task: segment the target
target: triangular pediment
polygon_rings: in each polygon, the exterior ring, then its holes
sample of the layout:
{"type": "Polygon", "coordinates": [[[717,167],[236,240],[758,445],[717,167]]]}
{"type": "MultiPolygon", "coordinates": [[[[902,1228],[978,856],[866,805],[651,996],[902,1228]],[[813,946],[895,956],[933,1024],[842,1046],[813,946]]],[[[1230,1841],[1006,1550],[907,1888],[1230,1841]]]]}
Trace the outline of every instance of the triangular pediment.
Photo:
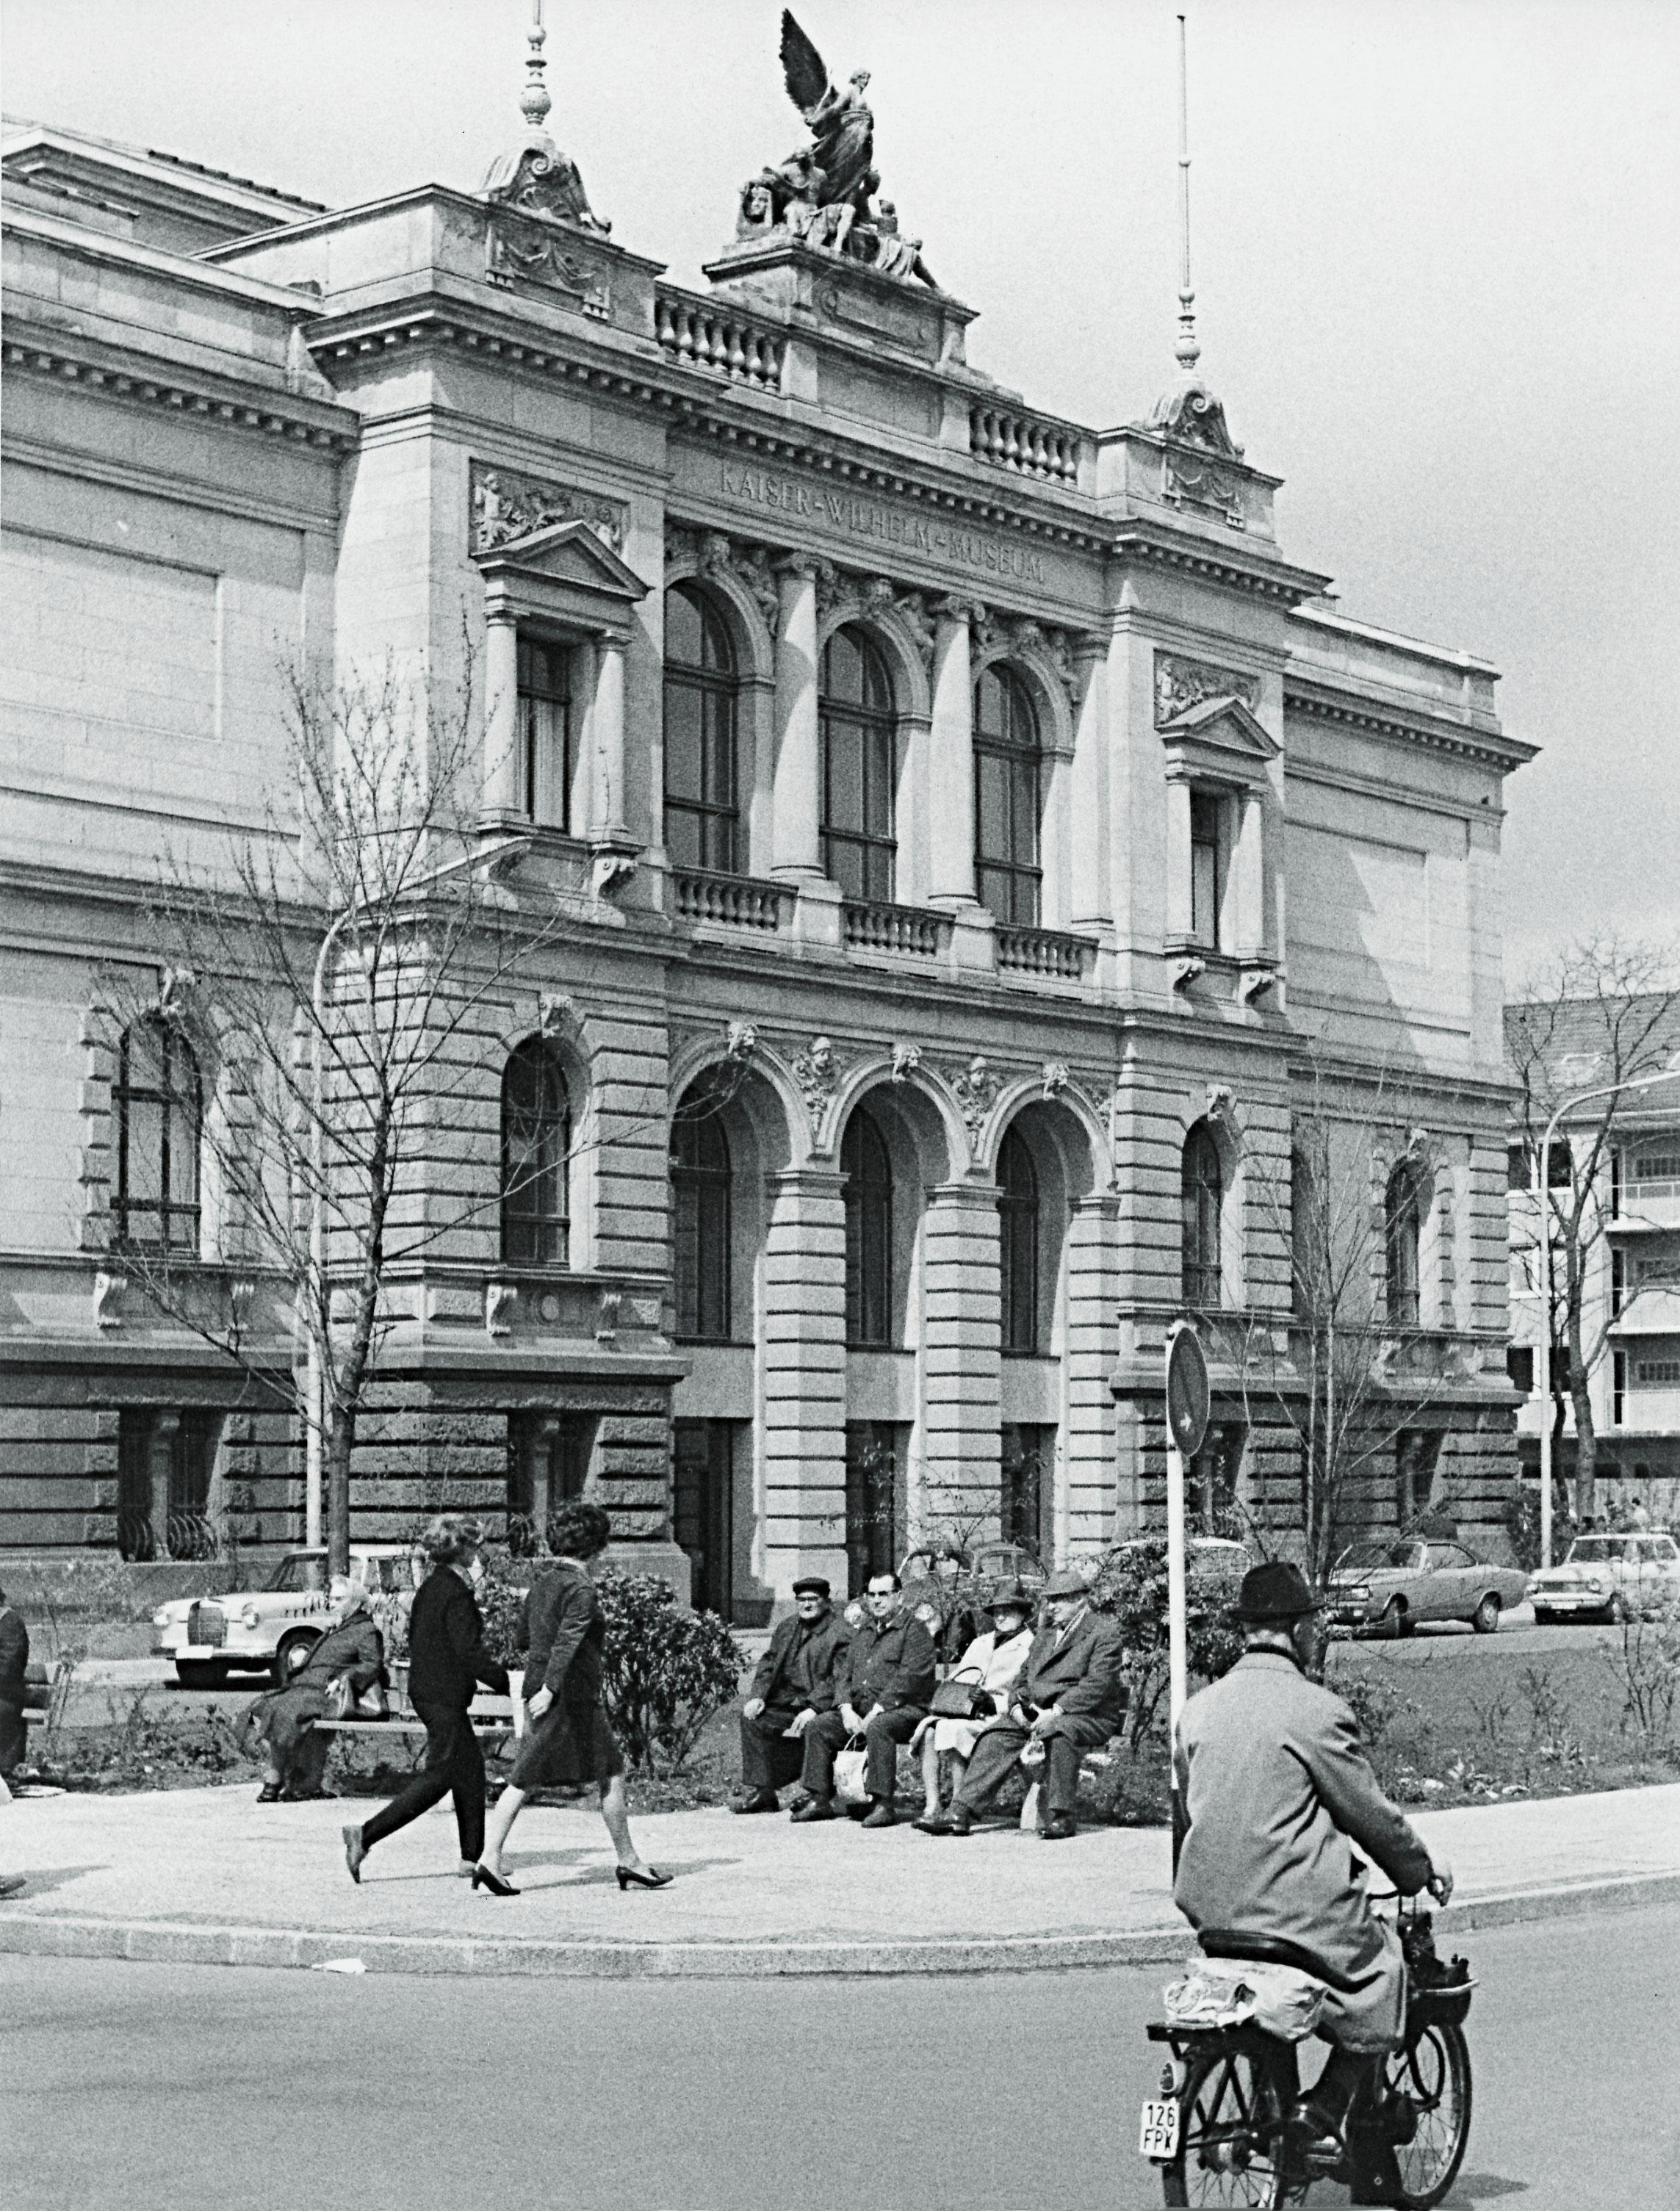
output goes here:
{"type": "Polygon", "coordinates": [[[1215,695],[1204,699],[1167,719],[1157,732],[1166,744],[1192,742],[1200,749],[1226,753],[1249,765],[1271,761],[1282,749],[1244,700],[1233,695],[1215,695]]]}
{"type": "Polygon", "coordinates": [[[646,597],[650,586],[603,541],[590,521],[575,518],[549,524],[500,543],[492,551],[476,555],[478,566],[488,575],[512,570],[520,576],[616,599],[628,606],[646,597]]]}

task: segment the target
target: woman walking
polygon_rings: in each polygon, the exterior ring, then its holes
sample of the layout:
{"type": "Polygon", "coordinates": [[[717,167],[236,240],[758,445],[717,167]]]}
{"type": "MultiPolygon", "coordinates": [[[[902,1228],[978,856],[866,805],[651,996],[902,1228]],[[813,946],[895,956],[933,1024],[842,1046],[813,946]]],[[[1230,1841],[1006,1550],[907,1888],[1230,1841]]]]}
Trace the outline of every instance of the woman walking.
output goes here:
{"type": "Polygon", "coordinates": [[[446,1513],[431,1522],[422,1541],[434,1569],[415,1596],[409,1622],[409,1697],[428,1732],[424,1766],[391,1802],[363,1826],[342,1830],[350,1878],[360,1882],[361,1864],[371,1849],[452,1793],[458,1826],[461,1874],[472,1874],[483,1847],[486,1787],[482,1750],[467,1714],[478,1682],[504,1694],[509,1687],[506,1671],[484,1651],[482,1619],[473,1595],[474,1569],[482,1542],[482,1524],[474,1517],[446,1513]]]}
{"type": "Polygon", "coordinates": [[[346,1578],[336,1578],[330,1585],[335,1622],[313,1646],[306,1663],[282,1688],[259,1698],[247,1711],[244,1723],[247,1742],[266,1745],[266,1769],[258,1803],[318,1800],[329,1794],[322,1785],[331,1738],[312,1724],[334,1710],[336,1684],[345,1683],[351,1707],[385,1679],[383,1641],[370,1613],[367,1590],[346,1578]]]}
{"type": "Polygon", "coordinates": [[[530,1721],[472,1881],[500,1897],[519,1893],[505,1878],[501,1857],[511,1828],[531,1790],[593,1780],[598,1786],[602,1813],[616,1851],[619,1887],[661,1888],[671,1877],[647,1866],[635,1850],[628,1825],[623,1757],[601,1703],[602,1653],[605,1628],[589,1565],[607,1546],[611,1529],[606,1512],[592,1503],[575,1499],[562,1505],[550,1523],[548,1536],[557,1558],[535,1584],[526,1601],[527,1663],[525,1679],[530,1721]]]}

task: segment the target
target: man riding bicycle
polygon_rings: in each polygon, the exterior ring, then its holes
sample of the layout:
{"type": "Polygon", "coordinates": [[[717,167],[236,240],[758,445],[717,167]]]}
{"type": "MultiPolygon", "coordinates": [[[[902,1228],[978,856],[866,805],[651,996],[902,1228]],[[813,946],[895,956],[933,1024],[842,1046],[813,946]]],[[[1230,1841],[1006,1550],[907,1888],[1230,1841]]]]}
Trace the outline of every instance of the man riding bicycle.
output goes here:
{"type": "Polygon", "coordinates": [[[1349,1843],[1357,1844],[1405,1896],[1427,1887],[1444,1905],[1453,1890],[1453,1875],[1381,1791],[1362,1749],[1350,1708],[1307,1675],[1321,1644],[1320,1608],[1295,1565],[1271,1561],[1246,1573],[1234,1617],[1243,1626],[1244,1654],[1228,1674],[1186,1703],[1174,1748],[1178,1790],[1189,1819],[1175,1876],[1174,1900],[1195,1929],[1227,1928],[1283,1940],[1321,1962],[1352,1990],[1328,1985],[1319,2032],[1333,2046],[1321,2078],[1292,2115],[1313,2159],[1335,2153],[1353,2098],[1375,2057],[1401,2044],[1405,2013],[1405,1963],[1396,1929],[1374,1913],[1349,1843]]]}

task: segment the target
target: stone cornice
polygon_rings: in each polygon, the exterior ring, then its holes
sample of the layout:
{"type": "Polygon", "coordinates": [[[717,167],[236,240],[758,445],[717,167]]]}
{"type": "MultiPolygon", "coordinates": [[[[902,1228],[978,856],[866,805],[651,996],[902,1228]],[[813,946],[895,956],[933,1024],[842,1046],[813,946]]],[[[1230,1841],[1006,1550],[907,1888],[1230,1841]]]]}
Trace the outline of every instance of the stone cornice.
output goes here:
{"type": "Polygon", "coordinates": [[[1368,696],[1286,671],[1284,687],[1285,712],[1356,730],[1381,739],[1470,760],[1507,772],[1535,758],[1540,748],[1499,732],[1423,710],[1410,712],[1374,701],[1368,696]]]}
{"type": "Polygon", "coordinates": [[[1321,573],[1300,568],[1253,543],[1216,544],[1188,532],[1180,533],[1150,518],[1132,517],[1116,521],[1107,545],[1115,558],[1154,561],[1234,591],[1289,607],[1323,590],[1327,580],[1321,573]]]}

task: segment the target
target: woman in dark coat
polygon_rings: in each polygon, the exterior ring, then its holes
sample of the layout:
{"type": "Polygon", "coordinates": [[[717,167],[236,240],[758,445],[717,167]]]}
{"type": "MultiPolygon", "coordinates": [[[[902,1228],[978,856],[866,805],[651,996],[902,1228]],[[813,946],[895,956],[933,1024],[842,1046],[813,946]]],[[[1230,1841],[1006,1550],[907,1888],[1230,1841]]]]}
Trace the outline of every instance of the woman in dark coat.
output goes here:
{"type": "Polygon", "coordinates": [[[332,1711],[334,1683],[343,1678],[353,1702],[385,1679],[383,1639],[368,1610],[368,1594],[359,1585],[339,1577],[330,1586],[336,1622],[316,1643],[306,1661],[284,1687],[255,1700],[244,1721],[247,1742],[264,1742],[268,1754],[264,1780],[257,1801],[260,1803],[318,1800],[329,1794],[321,1785],[331,1737],[317,1730],[312,1723],[332,1711]]]}
{"type": "Polygon", "coordinates": [[[422,1541],[434,1569],[415,1595],[410,1614],[409,1696],[428,1733],[424,1766],[396,1797],[364,1826],[347,1826],[342,1832],[348,1871],[357,1883],[367,1851],[452,1794],[463,1874],[474,1870],[483,1847],[486,1784],[482,1748],[470,1723],[469,1710],[479,1682],[502,1694],[509,1689],[506,1671],[484,1650],[482,1618],[473,1594],[474,1573],[482,1541],[482,1523],[470,1517],[444,1513],[430,1523],[422,1541]]]}
{"type": "Polygon", "coordinates": [[[606,1631],[588,1564],[605,1548],[611,1532],[607,1515],[600,1507],[582,1499],[562,1505],[549,1525],[549,1540],[557,1556],[528,1593],[525,1613],[527,1728],[474,1879],[500,1896],[516,1893],[504,1876],[501,1853],[522,1805],[531,1790],[592,1780],[598,1785],[601,1809],[616,1854],[618,1887],[661,1887],[671,1878],[646,1865],[635,1849],[628,1825],[622,1755],[602,1703],[602,1648],[606,1631]]]}

